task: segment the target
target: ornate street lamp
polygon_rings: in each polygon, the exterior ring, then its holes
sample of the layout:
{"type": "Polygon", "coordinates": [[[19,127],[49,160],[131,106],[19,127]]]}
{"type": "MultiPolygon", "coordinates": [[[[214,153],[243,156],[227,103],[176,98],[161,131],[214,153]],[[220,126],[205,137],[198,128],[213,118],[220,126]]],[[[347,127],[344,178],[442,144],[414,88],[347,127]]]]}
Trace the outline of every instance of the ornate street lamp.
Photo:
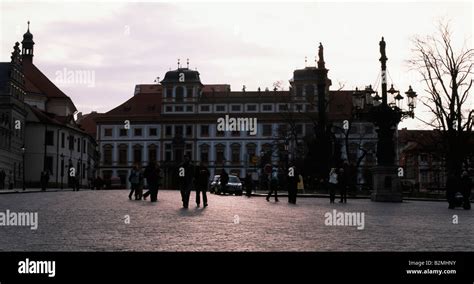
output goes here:
{"type": "Polygon", "coordinates": [[[387,91],[387,82],[386,63],[388,59],[385,52],[386,44],[383,37],[380,43],[381,80],[382,94],[381,98],[369,85],[364,91],[366,95],[361,95],[357,88],[353,95],[353,99],[356,100],[354,114],[357,118],[361,118],[371,122],[377,127],[378,138],[377,145],[377,165],[373,170],[373,183],[374,189],[372,196],[372,201],[380,201],[401,202],[402,198],[398,174],[398,170],[395,162],[395,140],[394,135],[399,122],[403,119],[409,117],[413,118],[417,95],[410,86],[407,92],[408,110],[402,110],[402,102],[404,98],[399,91],[395,89],[393,83],[387,91]],[[373,103],[368,103],[371,98],[373,103]],[[365,104],[362,98],[365,97],[365,104]],[[388,94],[391,95],[389,99],[388,94]]]}

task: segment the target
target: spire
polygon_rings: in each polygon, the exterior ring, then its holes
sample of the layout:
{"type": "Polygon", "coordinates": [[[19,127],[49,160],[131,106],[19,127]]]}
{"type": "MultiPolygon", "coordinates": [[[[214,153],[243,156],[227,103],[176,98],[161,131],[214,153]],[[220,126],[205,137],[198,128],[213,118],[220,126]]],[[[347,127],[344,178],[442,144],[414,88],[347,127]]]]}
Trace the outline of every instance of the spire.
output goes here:
{"type": "Polygon", "coordinates": [[[27,22],[28,26],[27,31],[23,36],[22,47],[22,56],[24,60],[32,62],[33,54],[33,48],[34,44],[35,44],[33,40],[33,36],[30,31],[30,21],[27,22]]]}
{"type": "Polygon", "coordinates": [[[180,60],[178,57],[177,61],[178,69],[180,68],[180,60]]]}
{"type": "Polygon", "coordinates": [[[320,41],[318,53],[319,58],[318,65],[318,69],[325,69],[324,53],[324,49],[322,44],[320,41]]]}
{"type": "Polygon", "coordinates": [[[305,67],[307,67],[307,56],[305,56],[305,67]]]}
{"type": "Polygon", "coordinates": [[[187,58],[187,67],[189,70],[189,58],[187,58]]]}

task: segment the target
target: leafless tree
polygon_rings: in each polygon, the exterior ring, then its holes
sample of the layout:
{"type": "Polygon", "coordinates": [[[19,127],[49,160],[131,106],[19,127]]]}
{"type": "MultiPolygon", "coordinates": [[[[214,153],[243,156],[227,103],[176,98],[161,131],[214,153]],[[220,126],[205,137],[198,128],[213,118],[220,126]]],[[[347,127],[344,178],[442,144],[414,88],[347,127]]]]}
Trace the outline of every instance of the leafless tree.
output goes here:
{"type": "Polygon", "coordinates": [[[474,49],[464,47],[456,48],[457,42],[454,41],[449,22],[440,22],[437,34],[414,38],[413,58],[409,60],[409,66],[420,74],[425,85],[425,92],[429,95],[420,101],[433,113],[433,118],[421,120],[428,125],[440,130],[441,134],[441,141],[445,149],[446,166],[448,171],[448,175],[459,176],[461,172],[464,159],[472,153],[469,141],[473,128],[474,110],[469,108],[474,96],[470,93],[473,81],[474,49]]]}

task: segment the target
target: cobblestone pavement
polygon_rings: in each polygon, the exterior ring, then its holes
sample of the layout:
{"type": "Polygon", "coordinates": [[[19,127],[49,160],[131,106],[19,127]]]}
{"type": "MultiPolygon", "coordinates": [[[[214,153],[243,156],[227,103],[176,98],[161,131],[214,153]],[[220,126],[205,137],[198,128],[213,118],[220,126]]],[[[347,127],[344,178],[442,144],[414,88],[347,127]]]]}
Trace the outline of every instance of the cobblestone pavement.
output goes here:
{"type": "MultiPolygon", "coordinates": [[[[285,198],[281,198],[279,203],[267,202],[263,197],[219,196],[209,194],[209,208],[196,208],[192,201],[189,210],[182,210],[179,191],[160,191],[157,203],[127,200],[128,190],[107,191],[45,192],[22,194],[5,194],[0,197],[0,213],[8,209],[13,212],[38,212],[39,223],[37,231],[26,227],[16,227],[0,226],[0,250],[5,251],[206,251],[426,251],[474,251],[474,215],[472,211],[447,209],[447,203],[437,202],[407,201],[401,204],[377,203],[366,200],[348,200],[347,204],[329,204],[328,199],[314,198],[300,198],[297,205],[288,204],[285,198]],[[324,214],[335,209],[342,212],[365,212],[365,228],[361,230],[348,226],[326,226],[324,214]],[[453,215],[458,215],[458,224],[453,224],[453,215]],[[126,224],[126,215],[130,216],[130,223],[126,224]]],[[[194,201],[194,191],[190,200],[194,201]]]]}

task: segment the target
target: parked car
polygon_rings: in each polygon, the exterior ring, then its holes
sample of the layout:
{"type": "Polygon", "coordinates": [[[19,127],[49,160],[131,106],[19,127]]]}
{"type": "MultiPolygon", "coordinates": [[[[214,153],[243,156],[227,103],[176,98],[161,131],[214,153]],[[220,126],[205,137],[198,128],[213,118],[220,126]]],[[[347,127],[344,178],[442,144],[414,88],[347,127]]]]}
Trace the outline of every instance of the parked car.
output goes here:
{"type": "Polygon", "coordinates": [[[210,192],[213,193],[219,194],[226,193],[238,195],[242,195],[243,189],[243,185],[241,181],[237,176],[233,175],[229,175],[229,181],[227,185],[226,189],[222,189],[220,183],[220,175],[215,175],[211,181],[210,186],[210,192]]]}
{"type": "Polygon", "coordinates": [[[122,184],[120,177],[111,177],[109,181],[106,181],[106,189],[122,189],[125,187],[122,184]]]}

